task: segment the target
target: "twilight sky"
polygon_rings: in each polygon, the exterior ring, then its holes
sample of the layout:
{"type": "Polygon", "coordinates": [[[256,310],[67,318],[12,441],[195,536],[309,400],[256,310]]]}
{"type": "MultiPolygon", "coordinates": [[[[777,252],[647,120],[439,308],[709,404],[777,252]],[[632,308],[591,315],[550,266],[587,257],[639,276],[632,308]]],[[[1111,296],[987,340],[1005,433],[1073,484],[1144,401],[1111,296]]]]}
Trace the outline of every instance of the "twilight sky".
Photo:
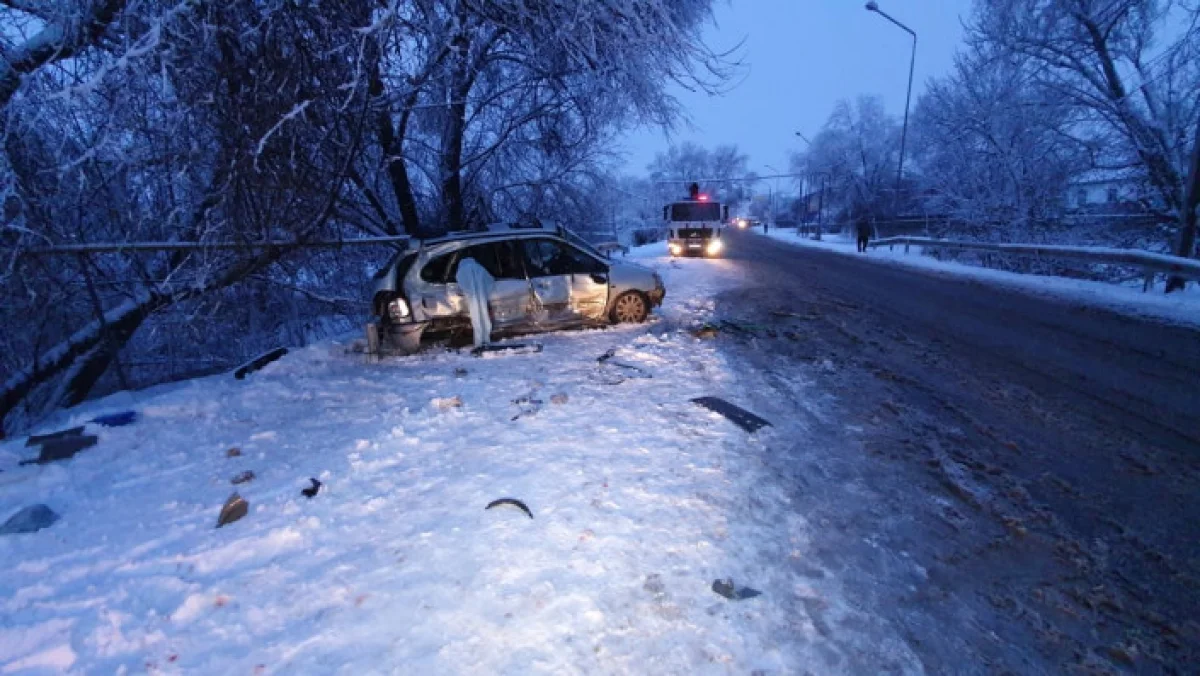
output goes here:
{"type": "MultiPolygon", "coordinates": [[[[741,53],[748,70],[730,92],[718,97],[672,88],[690,117],[692,126],[682,125],[671,140],[690,140],[709,147],[733,143],[750,156],[750,168],[762,174],[772,173],[767,164],[786,172],[789,154],[804,144],[794,133],[800,131],[810,138],[819,131],[838,99],[873,93],[883,97],[889,113],[903,115],[911,44],[910,35],[864,7],[866,0],[716,0],[714,25],[707,30],[707,44],[721,52],[745,40],[741,53]]],[[[954,51],[962,39],[961,21],[969,17],[970,0],[878,0],[880,8],[918,33],[913,96],[914,106],[927,78],[945,74],[951,68],[954,51]]],[[[661,130],[637,129],[627,135],[624,144],[627,154],[626,173],[641,176],[656,153],[665,150],[671,142],[661,130]]]]}

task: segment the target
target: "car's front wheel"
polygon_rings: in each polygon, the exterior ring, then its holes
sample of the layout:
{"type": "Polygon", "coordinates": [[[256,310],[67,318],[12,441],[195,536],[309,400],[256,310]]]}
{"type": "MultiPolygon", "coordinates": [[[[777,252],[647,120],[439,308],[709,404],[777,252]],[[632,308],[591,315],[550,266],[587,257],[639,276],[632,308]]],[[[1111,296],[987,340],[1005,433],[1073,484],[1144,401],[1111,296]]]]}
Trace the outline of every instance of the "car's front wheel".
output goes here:
{"type": "Polygon", "coordinates": [[[640,323],[645,321],[649,314],[649,304],[644,295],[636,291],[629,291],[619,296],[614,303],[611,315],[612,323],[640,323]]]}

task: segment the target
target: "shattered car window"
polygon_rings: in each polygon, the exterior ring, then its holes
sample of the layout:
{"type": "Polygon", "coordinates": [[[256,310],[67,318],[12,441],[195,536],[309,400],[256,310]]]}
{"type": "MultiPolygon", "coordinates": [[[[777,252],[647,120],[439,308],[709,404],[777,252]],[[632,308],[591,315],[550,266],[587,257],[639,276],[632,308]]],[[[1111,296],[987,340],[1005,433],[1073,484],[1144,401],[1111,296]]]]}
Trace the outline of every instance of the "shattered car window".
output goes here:
{"type": "Polygon", "coordinates": [[[502,241],[492,243],[480,244],[469,247],[456,253],[456,257],[449,267],[447,278],[451,280],[455,278],[459,261],[468,258],[472,258],[477,262],[495,279],[523,279],[524,275],[520,260],[515,251],[516,242],[510,241],[502,241]]]}
{"type": "Polygon", "coordinates": [[[455,259],[457,252],[452,252],[432,259],[422,268],[420,276],[423,281],[434,284],[443,284],[449,279],[448,274],[455,259]]]}
{"type": "Polygon", "coordinates": [[[518,241],[509,240],[495,243],[496,267],[494,271],[488,268],[497,279],[525,279],[525,272],[522,257],[520,253],[520,245],[518,241]]]}
{"type": "Polygon", "coordinates": [[[525,245],[526,259],[529,266],[530,276],[551,276],[575,274],[584,274],[596,271],[598,263],[584,254],[562,243],[547,239],[526,240],[525,245]]]}

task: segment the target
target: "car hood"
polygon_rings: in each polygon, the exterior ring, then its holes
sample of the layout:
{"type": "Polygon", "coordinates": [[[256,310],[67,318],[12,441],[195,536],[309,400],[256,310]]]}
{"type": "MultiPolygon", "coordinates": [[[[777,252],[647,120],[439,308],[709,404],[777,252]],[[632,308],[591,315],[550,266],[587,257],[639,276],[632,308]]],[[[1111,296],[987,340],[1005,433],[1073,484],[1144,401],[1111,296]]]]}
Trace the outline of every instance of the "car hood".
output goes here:
{"type": "Polygon", "coordinates": [[[645,292],[654,289],[657,284],[657,274],[649,268],[641,265],[619,261],[611,261],[610,266],[610,281],[616,291],[621,291],[633,289],[645,292]]]}

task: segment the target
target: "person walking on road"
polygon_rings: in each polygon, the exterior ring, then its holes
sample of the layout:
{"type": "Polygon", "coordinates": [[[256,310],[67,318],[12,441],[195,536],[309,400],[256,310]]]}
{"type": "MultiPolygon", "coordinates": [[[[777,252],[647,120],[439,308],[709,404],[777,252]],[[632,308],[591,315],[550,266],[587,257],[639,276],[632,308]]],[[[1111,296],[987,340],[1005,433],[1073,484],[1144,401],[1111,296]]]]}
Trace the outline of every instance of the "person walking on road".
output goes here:
{"type": "Polygon", "coordinates": [[[857,252],[866,252],[867,248],[872,232],[872,225],[869,217],[865,214],[860,214],[856,222],[857,248],[857,252]]]}

